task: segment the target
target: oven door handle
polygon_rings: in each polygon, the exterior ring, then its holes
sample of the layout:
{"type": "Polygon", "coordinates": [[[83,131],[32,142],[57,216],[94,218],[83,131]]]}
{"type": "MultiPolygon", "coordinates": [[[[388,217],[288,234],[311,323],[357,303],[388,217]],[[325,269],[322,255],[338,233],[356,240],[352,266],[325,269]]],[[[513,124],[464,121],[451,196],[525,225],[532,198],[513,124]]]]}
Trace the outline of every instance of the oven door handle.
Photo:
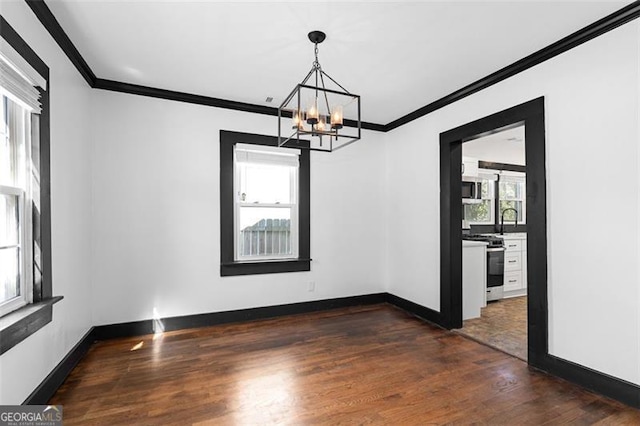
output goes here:
{"type": "Polygon", "coordinates": [[[505,251],[505,248],[503,247],[495,247],[493,248],[487,248],[486,252],[492,252],[505,251]]]}

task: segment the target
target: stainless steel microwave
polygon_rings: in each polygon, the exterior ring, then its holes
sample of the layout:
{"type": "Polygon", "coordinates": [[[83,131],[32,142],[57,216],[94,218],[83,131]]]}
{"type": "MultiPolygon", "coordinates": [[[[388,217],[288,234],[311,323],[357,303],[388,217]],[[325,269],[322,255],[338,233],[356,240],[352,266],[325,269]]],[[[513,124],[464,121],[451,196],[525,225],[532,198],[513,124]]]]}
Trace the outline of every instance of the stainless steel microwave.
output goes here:
{"type": "Polygon", "coordinates": [[[478,181],[466,179],[462,181],[462,196],[463,202],[468,203],[480,202],[482,198],[482,183],[479,179],[478,181]]]}

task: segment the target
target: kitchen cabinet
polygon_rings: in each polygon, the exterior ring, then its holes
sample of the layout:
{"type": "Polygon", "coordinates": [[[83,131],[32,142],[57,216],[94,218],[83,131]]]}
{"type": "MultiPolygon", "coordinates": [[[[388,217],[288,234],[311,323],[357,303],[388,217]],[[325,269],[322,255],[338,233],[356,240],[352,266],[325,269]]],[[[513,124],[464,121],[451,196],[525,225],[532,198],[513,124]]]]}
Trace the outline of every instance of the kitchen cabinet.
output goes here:
{"type": "Polygon", "coordinates": [[[463,297],[462,303],[463,313],[463,320],[475,318],[479,318],[481,314],[481,308],[486,306],[487,270],[487,256],[486,252],[487,242],[477,241],[467,241],[463,240],[462,267],[462,275],[463,297]]]}
{"type": "Polygon", "coordinates": [[[527,291],[527,246],[525,233],[518,233],[514,234],[506,234],[501,236],[504,240],[505,249],[504,272],[504,297],[512,297],[526,295],[527,291]]]}
{"type": "Polygon", "coordinates": [[[463,156],[462,161],[462,176],[467,177],[477,177],[479,172],[479,160],[475,158],[463,156]]]}

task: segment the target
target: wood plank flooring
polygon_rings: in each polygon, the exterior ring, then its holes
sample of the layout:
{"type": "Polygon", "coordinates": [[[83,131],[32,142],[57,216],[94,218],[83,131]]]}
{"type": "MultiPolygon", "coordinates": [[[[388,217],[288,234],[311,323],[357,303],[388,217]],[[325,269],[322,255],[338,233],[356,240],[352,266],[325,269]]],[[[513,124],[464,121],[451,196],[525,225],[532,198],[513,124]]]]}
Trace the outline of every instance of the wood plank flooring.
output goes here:
{"type": "Polygon", "coordinates": [[[416,425],[458,423],[525,425],[562,424],[640,424],[640,411],[589,392],[579,387],[531,369],[524,362],[459,335],[437,328],[388,305],[364,306],[258,321],[99,342],[92,347],[49,403],[64,405],[64,425],[149,425],[360,424],[416,425]]]}
{"type": "Polygon", "coordinates": [[[481,317],[464,321],[462,329],[456,330],[460,333],[526,361],[528,348],[527,335],[527,296],[503,299],[493,302],[489,302],[486,307],[481,309],[481,317]]]}

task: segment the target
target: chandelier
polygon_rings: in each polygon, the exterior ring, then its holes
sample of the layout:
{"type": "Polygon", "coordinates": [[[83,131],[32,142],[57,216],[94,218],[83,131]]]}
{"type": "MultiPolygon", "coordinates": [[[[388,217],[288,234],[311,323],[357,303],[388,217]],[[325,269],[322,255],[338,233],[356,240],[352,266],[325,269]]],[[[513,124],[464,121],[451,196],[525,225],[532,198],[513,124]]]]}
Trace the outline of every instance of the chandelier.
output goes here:
{"type": "Polygon", "coordinates": [[[342,148],[360,139],[361,135],[360,96],[351,93],[338,83],[323,70],[318,60],[318,45],[325,40],[326,34],[320,31],[313,31],[308,34],[309,39],[314,45],[315,59],[309,72],[303,80],[297,85],[283,102],[278,109],[278,146],[283,147],[299,148],[329,152],[342,148]]]}

